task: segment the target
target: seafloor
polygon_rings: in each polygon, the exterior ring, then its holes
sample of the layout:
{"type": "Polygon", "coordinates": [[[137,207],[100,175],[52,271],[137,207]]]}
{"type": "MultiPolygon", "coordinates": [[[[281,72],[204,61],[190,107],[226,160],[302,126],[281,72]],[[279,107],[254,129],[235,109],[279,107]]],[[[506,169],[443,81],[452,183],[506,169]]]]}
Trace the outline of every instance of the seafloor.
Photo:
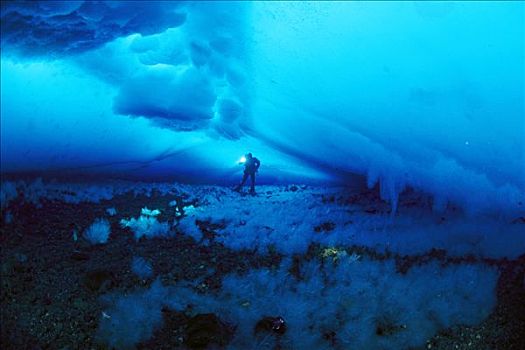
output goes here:
{"type": "MultiPolygon", "coordinates": [[[[1,254],[1,349],[100,349],[111,347],[100,338],[99,323],[106,317],[111,317],[101,301],[102,296],[110,294],[126,295],[150,287],[157,278],[166,286],[174,286],[182,282],[189,282],[196,294],[212,296],[220,291],[224,276],[231,274],[242,276],[255,269],[277,270],[286,259],[292,259],[290,274],[300,280],[302,266],[314,260],[320,264],[337,259],[337,251],[368,261],[393,261],[397,274],[402,275],[417,267],[432,264],[447,266],[477,263],[497,270],[496,304],[481,322],[468,326],[459,324],[441,329],[418,348],[427,349],[525,349],[525,292],[524,287],[525,255],[506,257],[491,257],[484,254],[449,254],[444,247],[415,249],[412,255],[397,249],[384,249],[358,242],[331,245],[324,241],[310,242],[304,252],[287,252],[286,248],[234,247],[216,238],[229,229],[227,224],[201,220],[197,224],[203,237],[184,234],[184,226],[175,225],[180,218],[172,201],[183,198],[185,206],[198,209],[209,205],[203,197],[211,192],[220,200],[241,202],[238,215],[244,217],[241,226],[258,212],[245,213],[253,201],[265,206],[278,205],[272,201],[280,196],[290,211],[299,206],[294,200],[305,199],[299,192],[309,191],[306,186],[260,188],[258,197],[246,197],[219,187],[191,192],[191,186],[185,186],[182,192],[151,191],[147,194],[125,192],[97,202],[83,201],[71,203],[59,199],[40,198],[37,204],[21,197],[10,201],[3,210],[0,230],[1,254]],[[162,211],[157,220],[169,222],[173,234],[169,237],[144,238],[136,241],[130,230],[119,223],[122,218],[136,217],[143,207],[162,211]],[[82,238],[82,233],[95,219],[105,217],[111,223],[111,234],[107,244],[91,245],[82,238]],[[151,262],[154,278],[140,278],[131,271],[130,263],[135,255],[151,262]],[[107,208],[114,208],[117,215],[108,215],[107,208]],[[72,237],[72,230],[79,230],[78,240],[72,237]]],[[[142,340],[135,346],[140,349],[201,348],[228,347],[237,327],[220,314],[202,316],[200,320],[191,309],[179,310],[163,307],[161,324],[148,339],[142,340]]],[[[311,201],[320,207],[326,205],[343,210],[351,209],[352,215],[371,219],[380,216],[396,221],[390,214],[390,207],[380,200],[375,190],[326,195],[319,190],[311,190],[311,201]]],[[[329,213],[313,221],[306,218],[311,214],[305,211],[305,222],[319,222],[310,228],[308,235],[328,235],[340,222],[332,219],[329,213]]],[[[422,196],[400,196],[398,214],[416,207],[427,209],[428,203],[422,196]]],[[[378,323],[374,335],[384,339],[382,348],[395,333],[406,332],[404,325],[383,325],[378,323]]],[[[323,335],[328,348],[347,349],[336,330],[327,329],[323,335]]],[[[279,338],[282,334],[262,325],[258,331],[267,333],[264,338],[279,338]]],[[[292,344],[275,340],[271,348],[297,348],[292,344]]],[[[253,347],[265,348],[254,330],[253,347]]],[[[268,227],[279,225],[279,221],[267,216],[268,227]]],[[[518,218],[511,225],[525,227],[523,220],[518,218]]],[[[289,329],[298,320],[285,319],[289,329]]],[[[448,220],[446,213],[435,220],[448,220]]]]}

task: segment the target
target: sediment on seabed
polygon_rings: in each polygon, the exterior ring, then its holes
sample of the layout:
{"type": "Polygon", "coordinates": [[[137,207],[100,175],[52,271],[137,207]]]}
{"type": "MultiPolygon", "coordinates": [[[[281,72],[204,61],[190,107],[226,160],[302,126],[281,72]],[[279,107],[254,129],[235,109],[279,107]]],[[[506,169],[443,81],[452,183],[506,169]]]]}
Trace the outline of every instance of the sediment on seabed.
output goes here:
{"type": "Polygon", "coordinates": [[[2,348],[10,349],[27,347],[138,348],[198,348],[213,346],[228,348],[339,349],[353,348],[520,349],[524,346],[525,311],[523,218],[468,218],[452,207],[439,214],[432,212],[428,197],[411,191],[401,195],[395,217],[374,189],[365,191],[299,186],[259,186],[257,196],[238,194],[225,187],[127,183],[95,184],[12,183],[2,183],[2,270],[2,348]],[[92,245],[86,232],[103,235],[107,228],[107,241],[92,245]],[[285,327],[273,326],[280,316],[285,327]],[[107,220],[107,227],[93,223],[107,220]]]}

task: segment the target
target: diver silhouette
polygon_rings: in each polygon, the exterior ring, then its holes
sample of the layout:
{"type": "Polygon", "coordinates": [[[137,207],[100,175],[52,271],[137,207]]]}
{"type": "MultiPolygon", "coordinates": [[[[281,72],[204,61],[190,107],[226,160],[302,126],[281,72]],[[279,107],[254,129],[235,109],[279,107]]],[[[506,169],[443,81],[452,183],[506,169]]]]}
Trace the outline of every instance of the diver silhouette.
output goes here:
{"type": "Polygon", "coordinates": [[[244,167],[244,174],[241,183],[234,188],[235,191],[240,191],[244,185],[249,176],[251,180],[250,194],[255,194],[255,174],[258,170],[260,166],[260,162],[257,158],[253,157],[251,153],[247,153],[245,156],[244,167]]]}

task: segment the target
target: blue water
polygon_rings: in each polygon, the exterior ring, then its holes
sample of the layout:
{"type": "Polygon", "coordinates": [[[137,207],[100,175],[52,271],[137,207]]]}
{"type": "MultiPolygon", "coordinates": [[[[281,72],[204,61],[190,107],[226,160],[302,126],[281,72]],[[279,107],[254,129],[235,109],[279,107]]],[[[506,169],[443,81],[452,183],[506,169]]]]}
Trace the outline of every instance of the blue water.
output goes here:
{"type": "Polygon", "coordinates": [[[116,174],[121,177],[179,179],[209,182],[231,181],[237,158],[250,150],[264,160],[260,178],[272,182],[311,181],[350,182],[355,174],[367,177],[370,186],[379,180],[393,199],[407,185],[433,194],[440,203],[451,200],[471,210],[516,210],[523,199],[525,182],[524,65],[524,4],[520,2],[488,2],[483,2],[291,3],[267,2],[245,3],[108,3],[104,5],[69,3],[5,3],[2,8],[2,54],[1,58],[2,172],[47,172],[68,170],[74,173],[116,174]]]}

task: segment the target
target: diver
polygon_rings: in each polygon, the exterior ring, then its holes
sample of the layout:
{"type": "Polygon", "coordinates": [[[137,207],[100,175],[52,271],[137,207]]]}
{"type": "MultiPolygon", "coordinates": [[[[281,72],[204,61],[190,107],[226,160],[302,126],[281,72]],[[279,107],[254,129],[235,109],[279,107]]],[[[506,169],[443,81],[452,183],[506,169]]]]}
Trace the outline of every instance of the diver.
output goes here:
{"type": "Polygon", "coordinates": [[[251,153],[247,153],[244,158],[239,162],[244,165],[244,173],[243,178],[240,184],[234,188],[234,191],[240,192],[246,181],[250,176],[251,182],[250,194],[255,194],[255,174],[258,170],[260,166],[260,162],[257,158],[253,157],[251,153]]]}

